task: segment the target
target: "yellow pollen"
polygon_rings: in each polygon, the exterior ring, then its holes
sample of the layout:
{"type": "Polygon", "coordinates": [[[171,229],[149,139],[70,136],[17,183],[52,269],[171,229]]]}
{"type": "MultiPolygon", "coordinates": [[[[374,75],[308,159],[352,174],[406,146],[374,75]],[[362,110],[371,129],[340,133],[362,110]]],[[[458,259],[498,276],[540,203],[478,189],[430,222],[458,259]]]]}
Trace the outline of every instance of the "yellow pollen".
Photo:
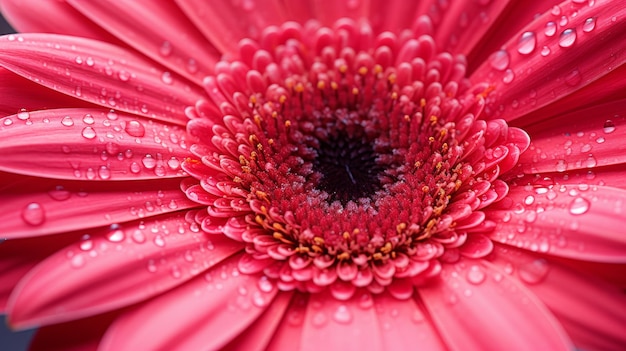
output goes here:
{"type": "Polygon", "coordinates": [[[202,163],[199,160],[188,157],[184,159],[186,163],[197,164],[195,165],[202,163]]]}
{"type": "Polygon", "coordinates": [[[255,222],[260,225],[263,226],[265,225],[263,224],[265,224],[263,219],[260,215],[256,215],[255,218],[255,222]]]}
{"type": "Polygon", "coordinates": [[[333,90],[337,90],[338,89],[338,85],[337,83],[333,81],[332,83],[331,81],[331,87],[333,90]]]}
{"type": "Polygon", "coordinates": [[[377,75],[383,72],[383,69],[381,65],[377,64],[376,64],[373,69],[374,74],[378,74],[377,75]]]}
{"type": "Polygon", "coordinates": [[[291,121],[288,120],[284,122],[285,127],[288,128],[291,126],[291,121]]]}
{"type": "Polygon", "coordinates": [[[325,82],[323,81],[319,81],[317,84],[317,88],[320,90],[324,90],[325,88],[325,82]]]}
{"type": "Polygon", "coordinates": [[[269,145],[273,145],[274,143],[274,139],[268,139],[268,143],[269,145]]]}
{"type": "Polygon", "coordinates": [[[250,95],[249,101],[252,105],[256,105],[257,101],[257,100],[256,96],[252,95],[251,97],[250,95]]]}
{"type": "Polygon", "coordinates": [[[362,67],[359,68],[358,72],[359,74],[364,76],[365,75],[369,72],[368,71],[367,67],[362,66],[362,67]]]}
{"type": "Polygon", "coordinates": [[[233,178],[233,181],[237,183],[241,183],[243,181],[240,177],[236,176],[233,178]]]}
{"type": "Polygon", "coordinates": [[[347,252],[342,252],[341,254],[337,255],[337,258],[340,260],[346,260],[350,258],[350,254],[347,252]]]}
{"type": "MultiPolygon", "coordinates": [[[[301,82],[297,83],[294,89],[297,93],[302,93],[304,90],[304,86],[301,82]]],[[[282,96],[281,97],[282,99],[282,96]]]]}
{"type": "Polygon", "coordinates": [[[261,125],[262,119],[259,115],[255,115],[253,118],[256,125],[260,127],[261,125]]]}
{"type": "Polygon", "coordinates": [[[408,115],[404,115],[404,119],[406,122],[410,122],[411,121],[411,117],[408,115]]]}
{"type": "Polygon", "coordinates": [[[248,138],[251,144],[257,144],[258,142],[258,137],[257,139],[256,135],[253,134],[248,137],[250,138],[248,138]]]}
{"type": "Polygon", "coordinates": [[[383,259],[383,255],[379,252],[377,252],[373,254],[372,257],[375,260],[381,260],[383,259]]]}
{"type": "Polygon", "coordinates": [[[314,252],[319,253],[323,251],[321,247],[316,245],[312,245],[311,248],[314,252]]]}
{"type": "Polygon", "coordinates": [[[241,165],[249,165],[249,161],[242,155],[239,156],[239,161],[241,165]]]}
{"type": "Polygon", "coordinates": [[[279,98],[279,103],[284,104],[286,102],[287,98],[285,95],[281,95],[279,98]]]}
{"type": "Polygon", "coordinates": [[[343,235],[344,240],[350,240],[351,238],[350,234],[346,231],[347,232],[343,232],[342,237],[343,235]]]}
{"type": "Polygon", "coordinates": [[[347,65],[342,65],[340,66],[339,67],[339,72],[342,73],[346,73],[348,69],[347,65]]]}
{"type": "Polygon", "coordinates": [[[437,123],[438,119],[436,115],[435,117],[434,115],[430,117],[431,126],[432,125],[438,124],[437,123]]]}
{"type": "Polygon", "coordinates": [[[325,241],[324,240],[322,237],[319,237],[317,236],[313,238],[313,242],[317,245],[323,245],[325,241]]]}
{"type": "MultiPolygon", "coordinates": [[[[255,190],[255,194],[257,197],[258,198],[269,203],[270,202],[268,196],[267,198],[267,194],[265,192],[257,190],[256,192],[255,190]]],[[[262,211],[264,208],[265,207],[262,207],[262,211]]]]}
{"type": "Polygon", "coordinates": [[[422,163],[421,161],[417,161],[414,163],[414,167],[417,168],[421,167],[422,163]]]}
{"type": "Polygon", "coordinates": [[[389,242],[387,242],[384,246],[380,248],[380,251],[385,254],[388,254],[392,249],[393,248],[391,243],[389,242]]]}
{"type": "Polygon", "coordinates": [[[353,88],[352,89],[352,94],[354,95],[358,95],[359,93],[359,89],[355,87],[353,88]]]}
{"type": "Polygon", "coordinates": [[[495,86],[493,85],[489,85],[489,86],[485,88],[482,92],[476,95],[477,99],[483,98],[483,99],[487,97],[489,94],[495,90],[495,86]]]}
{"type": "Polygon", "coordinates": [[[428,193],[430,190],[431,189],[427,186],[423,186],[422,189],[422,190],[424,193],[428,193]]]}
{"type": "Polygon", "coordinates": [[[395,73],[391,73],[391,75],[390,73],[387,79],[389,83],[393,85],[394,84],[396,83],[397,79],[397,77],[395,73]]]}
{"type": "Polygon", "coordinates": [[[272,111],[271,116],[271,117],[275,119],[279,116],[278,115],[277,111],[272,111]]]}
{"type": "Polygon", "coordinates": [[[420,101],[420,107],[423,108],[426,106],[426,100],[425,98],[421,98],[420,101]]]}
{"type": "Polygon", "coordinates": [[[433,143],[435,140],[436,139],[432,136],[431,135],[428,139],[430,143],[433,143]]]}
{"type": "Polygon", "coordinates": [[[397,92],[392,92],[391,94],[391,98],[392,100],[396,100],[398,99],[398,95],[397,92]]]}
{"type": "Polygon", "coordinates": [[[407,228],[407,224],[403,222],[401,223],[400,223],[396,226],[396,230],[399,234],[400,233],[406,229],[407,228]]]}

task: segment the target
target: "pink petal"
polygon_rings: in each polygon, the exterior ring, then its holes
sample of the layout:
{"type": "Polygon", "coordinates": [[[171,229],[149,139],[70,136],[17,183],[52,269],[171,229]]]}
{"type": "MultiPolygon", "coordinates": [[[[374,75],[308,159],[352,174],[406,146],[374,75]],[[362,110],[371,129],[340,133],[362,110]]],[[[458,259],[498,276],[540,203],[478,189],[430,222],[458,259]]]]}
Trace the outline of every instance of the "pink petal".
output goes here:
{"type": "MultiPolygon", "coordinates": [[[[417,13],[417,7],[423,4],[423,2],[399,0],[378,0],[369,2],[369,12],[367,15],[375,32],[379,33],[383,31],[389,31],[397,33],[401,31],[412,27],[417,13]]],[[[290,2],[290,4],[300,4],[295,2],[290,2]]],[[[346,3],[344,2],[333,2],[336,3],[346,3]]]]}
{"type": "Polygon", "coordinates": [[[59,249],[77,240],[83,234],[70,233],[72,234],[52,236],[41,238],[30,238],[19,240],[6,240],[0,242],[0,313],[5,313],[8,299],[11,292],[22,277],[42,260],[59,249]]]}
{"type": "Polygon", "coordinates": [[[536,174],[527,174],[519,178],[515,181],[517,184],[524,185],[530,184],[537,187],[547,187],[556,184],[577,184],[584,189],[593,185],[609,186],[622,189],[626,189],[626,163],[615,165],[582,169],[577,169],[564,172],[555,172],[536,174]]]}
{"type": "Polygon", "coordinates": [[[84,319],[39,328],[36,332],[29,346],[29,351],[91,351],[96,350],[100,341],[106,330],[112,321],[120,312],[115,312],[84,319]]]}
{"type": "Polygon", "coordinates": [[[137,50],[179,74],[199,84],[205,76],[209,75],[214,65],[219,58],[219,54],[192,24],[175,4],[168,2],[140,1],[124,2],[102,2],[68,1],[72,6],[86,16],[137,50]]]}
{"type": "Polygon", "coordinates": [[[322,343],[328,350],[383,350],[383,335],[378,323],[378,317],[371,301],[360,303],[359,294],[355,295],[347,301],[336,300],[329,292],[325,291],[311,295],[308,302],[299,348],[300,351],[317,351],[322,343]]]}
{"type": "Polygon", "coordinates": [[[96,109],[86,109],[74,108],[20,113],[0,119],[0,152],[3,156],[1,170],[22,174],[63,179],[110,180],[128,180],[159,179],[185,176],[179,164],[191,154],[186,150],[186,134],[182,128],[125,114],[96,109]]]}
{"type": "Polygon", "coordinates": [[[19,238],[53,234],[85,229],[144,218],[196,207],[198,205],[187,199],[179,187],[178,179],[137,182],[96,182],[62,181],[19,176],[14,176],[22,178],[18,181],[13,181],[12,186],[0,192],[3,200],[0,204],[0,220],[3,229],[0,238],[19,238]]]}
{"type": "Polygon", "coordinates": [[[230,350],[235,351],[243,350],[250,351],[262,351],[266,350],[269,343],[279,327],[278,326],[289,307],[290,303],[294,294],[293,292],[280,292],[276,297],[269,307],[266,310],[252,325],[239,335],[230,343],[221,350],[226,351],[230,350]]]}
{"type": "Polygon", "coordinates": [[[445,265],[439,278],[431,284],[417,289],[433,321],[449,348],[459,350],[572,350],[573,348],[564,331],[559,327],[559,323],[532,293],[520,283],[495,269],[483,261],[464,260],[453,265],[445,265]]]}
{"type": "Polygon", "coordinates": [[[548,262],[521,251],[498,247],[495,251],[494,264],[503,270],[517,275],[527,286],[556,316],[576,344],[577,348],[585,350],[622,350],[626,342],[626,335],[623,328],[626,324],[626,316],[623,312],[626,308],[626,296],[618,289],[592,276],[588,276],[572,270],[554,262],[548,262]]]}
{"type": "Polygon", "coordinates": [[[532,137],[531,148],[520,157],[519,166],[524,173],[553,172],[564,172],[569,170],[584,169],[592,170],[598,166],[626,163],[626,116],[622,114],[626,107],[626,99],[619,100],[575,111],[534,124],[526,129],[532,137]],[[599,118],[589,118],[589,116],[596,116],[599,118]]]}
{"type": "Polygon", "coordinates": [[[276,328],[275,333],[265,351],[280,351],[293,349],[297,349],[297,345],[301,345],[302,326],[304,322],[309,294],[296,293],[292,298],[288,308],[278,327],[276,328]]]}
{"type": "Polygon", "coordinates": [[[448,350],[438,335],[428,317],[413,299],[405,300],[399,300],[387,294],[374,295],[374,301],[376,309],[379,313],[378,318],[379,325],[383,334],[384,350],[410,350],[415,348],[415,345],[419,345],[419,348],[425,350],[448,350]]]}
{"type": "Polygon", "coordinates": [[[23,109],[30,111],[44,109],[57,108],[66,106],[79,107],[93,107],[94,105],[51,90],[22,77],[4,68],[0,67],[0,96],[3,96],[0,100],[0,116],[12,115],[23,109]]]}
{"type": "Polygon", "coordinates": [[[626,222],[624,203],[626,196],[626,190],[600,186],[593,186],[589,188],[582,188],[576,184],[544,187],[511,187],[508,197],[486,212],[487,218],[498,223],[490,238],[494,240],[512,246],[557,256],[590,261],[621,263],[626,263],[626,236],[623,235],[626,222]]]}
{"type": "Polygon", "coordinates": [[[460,53],[466,55],[470,52],[485,35],[507,5],[508,1],[498,0],[496,1],[456,1],[446,2],[432,1],[433,4],[431,8],[430,15],[433,20],[435,27],[434,39],[438,44],[438,48],[452,53],[460,53]],[[438,7],[438,10],[432,10],[438,7]]]}
{"type": "MultiPolygon", "coordinates": [[[[325,26],[332,27],[336,21],[343,18],[347,18],[356,20],[360,18],[369,18],[373,17],[368,11],[371,1],[334,1],[323,0],[319,1],[285,1],[282,6],[286,8],[289,19],[295,20],[301,23],[305,23],[310,20],[314,20],[325,26]]],[[[411,5],[406,5],[405,11],[409,11],[411,5]]]]}
{"type": "MultiPolygon", "coordinates": [[[[626,275],[623,273],[626,272],[626,264],[611,264],[594,262],[570,260],[561,259],[557,261],[573,270],[580,272],[585,275],[589,276],[593,276],[603,280],[623,290],[626,290],[626,275]]],[[[555,258],[550,260],[557,260],[555,258]]]]}
{"type": "Polygon", "coordinates": [[[174,74],[164,70],[142,56],[123,48],[106,43],[82,38],[48,34],[21,34],[17,35],[0,37],[0,65],[22,76],[60,92],[102,106],[183,125],[187,120],[183,110],[188,106],[192,106],[202,95],[201,89],[190,85],[183,79],[174,74]]]}
{"type": "MultiPolygon", "coordinates": [[[[555,7],[561,9],[557,6],[564,0],[521,1],[499,0],[507,2],[505,10],[498,16],[497,20],[482,37],[479,44],[475,46],[472,51],[468,56],[469,69],[471,73],[478,67],[474,66],[484,62],[490,54],[499,49],[525,27],[546,11],[549,11],[555,7]]],[[[485,16],[479,16],[480,21],[485,20],[485,16]]]]}
{"type": "Polygon", "coordinates": [[[605,103],[622,99],[626,90],[626,65],[623,65],[613,70],[610,74],[604,76],[586,86],[559,100],[553,102],[524,116],[515,123],[524,126],[531,126],[536,123],[562,114],[565,112],[571,113],[576,111],[590,108],[592,106],[599,106],[605,103]]]}
{"type": "Polygon", "coordinates": [[[100,346],[101,350],[140,350],[163,349],[201,350],[217,350],[239,335],[264,312],[277,294],[277,290],[272,284],[256,275],[238,274],[236,257],[217,266],[208,272],[175,289],[145,303],[123,315],[113,323],[107,332],[100,346]]]}
{"type": "Polygon", "coordinates": [[[47,1],[43,2],[38,0],[1,0],[0,5],[3,16],[8,19],[12,26],[16,29],[21,32],[53,33],[60,34],[77,35],[82,37],[106,41],[117,45],[119,41],[83,16],[76,11],[64,1],[47,1]]]}
{"type": "Polygon", "coordinates": [[[219,52],[230,54],[237,52],[237,43],[244,38],[257,38],[262,30],[269,26],[284,23],[283,5],[274,0],[242,1],[238,2],[222,1],[209,3],[198,0],[176,0],[176,2],[192,23],[197,27],[219,52]]]}
{"type": "Polygon", "coordinates": [[[592,6],[575,4],[568,2],[562,5],[561,14],[567,24],[558,28],[553,35],[545,34],[546,23],[555,21],[560,23],[560,17],[547,13],[531,23],[520,33],[516,35],[488,60],[474,72],[471,78],[474,82],[488,82],[497,88],[488,98],[488,105],[485,110],[490,117],[503,117],[510,121],[568,95],[607,74],[626,61],[625,47],[626,41],[622,40],[623,34],[626,30],[626,21],[612,19],[626,17],[626,8],[621,1],[599,0],[592,6]],[[589,24],[588,19],[594,24],[589,24]]]}
{"type": "Polygon", "coordinates": [[[69,246],[44,260],[25,277],[13,291],[8,306],[11,323],[19,328],[61,322],[98,314],[147,299],[181,284],[241,249],[241,245],[221,236],[208,238],[194,223],[190,224],[183,215],[169,216],[92,231],[93,236],[69,246]]]}

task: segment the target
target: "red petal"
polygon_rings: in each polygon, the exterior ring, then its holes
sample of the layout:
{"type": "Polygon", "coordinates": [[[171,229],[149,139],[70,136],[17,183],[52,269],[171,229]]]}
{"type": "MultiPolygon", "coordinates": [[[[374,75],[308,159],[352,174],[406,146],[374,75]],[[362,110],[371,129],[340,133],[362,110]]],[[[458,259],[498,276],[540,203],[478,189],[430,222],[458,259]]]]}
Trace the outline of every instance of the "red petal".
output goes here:
{"type": "Polygon", "coordinates": [[[222,1],[209,3],[198,0],[176,0],[177,5],[183,10],[190,20],[219,51],[225,54],[232,54],[238,52],[237,45],[240,40],[246,38],[256,38],[264,28],[283,23],[285,19],[283,13],[284,6],[277,1],[271,0],[232,2],[222,1]]]}
{"type": "Polygon", "coordinates": [[[219,54],[192,24],[174,3],[166,2],[141,1],[123,2],[102,2],[68,1],[72,6],[86,16],[125,42],[130,46],[181,75],[199,84],[202,82],[202,78],[210,74],[215,64],[219,58],[219,54]]]}
{"type": "Polygon", "coordinates": [[[97,349],[101,338],[112,321],[120,312],[117,311],[112,313],[107,314],[65,323],[42,327],[37,330],[29,346],[29,351],[93,351],[97,349]]]}
{"type": "Polygon", "coordinates": [[[186,149],[186,134],[181,128],[156,121],[147,120],[122,113],[109,112],[99,109],[80,109],[76,108],[30,112],[23,112],[0,119],[0,151],[2,158],[1,170],[29,175],[63,179],[112,180],[128,180],[159,179],[185,176],[180,166],[183,160],[191,155],[186,149]]]}
{"type": "Polygon", "coordinates": [[[47,1],[43,2],[39,0],[1,0],[0,3],[3,16],[7,18],[13,27],[22,32],[51,33],[74,35],[78,35],[82,37],[100,40],[118,44],[119,41],[76,11],[64,1],[47,1]]]}
{"type": "Polygon", "coordinates": [[[609,73],[626,61],[626,41],[622,40],[626,27],[626,21],[613,19],[626,17],[626,8],[622,1],[597,0],[593,6],[575,4],[569,1],[561,5],[561,15],[555,16],[551,13],[547,13],[531,23],[521,32],[504,45],[502,50],[496,53],[473,73],[471,78],[475,82],[488,82],[497,88],[488,100],[488,105],[485,110],[491,117],[504,117],[509,121],[548,104],[581,88],[609,73]],[[561,18],[565,25],[557,29],[553,35],[545,34],[546,24],[550,22],[557,26],[556,22],[562,23],[561,18]],[[588,19],[593,23],[593,27],[589,24],[588,19]]]}
{"type": "Polygon", "coordinates": [[[432,284],[422,287],[418,291],[431,317],[449,348],[459,350],[507,350],[512,348],[527,350],[572,350],[573,348],[566,335],[550,312],[521,283],[504,275],[482,261],[463,260],[457,264],[444,266],[440,278],[432,284]]]}
{"type": "Polygon", "coordinates": [[[591,169],[601,166],[626,163],[626,116],[622,114],[626,107],[626,98],[608,103],[570,112],[528,127],[527,130],[532,137],[531,148],[520,157],[519,165],[524,173],[555,172],[561,172],[578,169],[591,169]]]}
{"type": "Polygon", "coordinates": [[[626,222],[624,203],[626,196],[626,190],[600,186],[581,189],[579,185],[559,185],[561,186],[532,188],[524,187],[512,187],[507,198],[486,212],[488,218],[498,223],[491,236],[493,240],[512,246],[573,259],[603,262],[626,263],[626,236],[623,235],[626,222]]]}
{"type": "Polygon", "coordinates": [[[241,333],[263,313],[277,294],[277,290],[274,286],[265,287],[258,276],[239,274],[234,258],[214,268],[206,274],[158,297],[121,316],[107,332],[101,345],[101,350],[142,350],[165,349],[200,350],[215,350],[219,349],[241,333]]]}
{"type": "Polygon", "coordinates": [[[578,349],[589,350],[622,350],[626,342],[626,334],[622,331],[626,322],[626,316],[623,312],[626,308],[626,296],[619,289],[593,277],[576,272],[554,262],[546,262],[521,251],[500,247],[495,250],[494,263],[505,271],[514,272],[527,286],[556,316],[576,344],[578,349]]]}
{"type": "Polygon", "coordinates": [[[272,303],[262,315],[248,328],[238,336],[221,351],[237,351],[241,350],[252,351],[262,351],[266,350],[268,345],[276,331],[288,308],[294,294],[293,292],[280,292],[276,297],[272,303]]]}
{"type": "Polygon", "coordinates": [[[187,120],[183,110],[188,106],[192,106],[203,94],[199,87],[189,86],[187,82],[176,75],[166,71],[138,54],[117,46],[89,39],[49,34],[21,34],[17,35],[0,37],[0,65],[35,82],[65,94],[106,107],[179,124],[185,124],[187,120]]]}
{"type": "Polygon", "coordinates": [[[0,219],[3,229],[0,238],[16,238],[46,235],[90,228],[129,221],[195,207],[198,205],[189,200],[179,188],[178,179],[137,182],[95,182],[61,181],[28,177],[23,177],[18,181],[12,181],[12,186],[0,192],[4,201],[0,202],[0,219]]]}
{"type": "Polygon", "coordinates": [[[321,345],[330,350],[384,350],[383,332],[379,329],[378,316],[372,303],[361,304],[357,294],[347,301],[336,300],[329,292],[325,291],[320,293],[312,294],[309,299],[299,347],[300,351],[318,351],[321,345]]]}
{"type": "Polygon", "coordinates": [[[77,107],[93,107],[93,105],[88,103],[54,91],[44,87],[20,76],[4,68],[0,67],[0,96],[3,96],[0,100],[0,116],[12,115],[23,109],[30,111],[44,109],[56,108],[68,106],[77,107]]]}
{"type": "Polygon", "coordinates": [[[222,237],[208,237],[195,226],[186,221],[183,215],[179,215],[122,225],[94,231],[93,239],[87,239],[63,249],[43,261],[26,276],[13,291],[8,306],[11,323],[20,328],[29,326],[56,323],[98,314],[147,299],[181,284],[241,249],[241,245],[222,237]]]}

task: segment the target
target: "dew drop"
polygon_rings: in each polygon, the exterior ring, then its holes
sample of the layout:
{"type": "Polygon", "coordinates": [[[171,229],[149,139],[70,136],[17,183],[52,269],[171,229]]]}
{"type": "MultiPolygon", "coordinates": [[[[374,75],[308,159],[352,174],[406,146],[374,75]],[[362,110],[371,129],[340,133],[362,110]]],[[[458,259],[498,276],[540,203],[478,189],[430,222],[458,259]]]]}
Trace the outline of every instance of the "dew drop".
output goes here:
{"type": "Polygon", "coordinates": [[[124,240],[125,239],[125,235],[123,231],[120,229],[116,229],[106,235],[107,240],[111,241],[112,242],[120,242],[124,240]]]}
{"type": "Polygon", "coordinates": [[[614,132],[616,128],[614,122],[611,120],[606,120],[604,123],[603,127],[603,131],[605,134],[609,134],[614,132]]]}
{"type": "Polygon", "coordinates": [[[316,327],[320,327],[324,326],[327,322],[328,319],[327,318],[326,314],[323,312],[320,311],[316,312],[312,318],[312,324],[316,327]]]}
{"type": "Polygon", "coordinates": [[[85,259],[83,255],[84,254],[79,254],[72,256],[70,259],[70,263],[72,267],[77,268],[81,268],[85,263],[85,259]]]}
{"type": "Polygon", "coordinates": [[[136,137],[143,137],[145,134],[145,129],[144,125],[140,122],[136,120],[130,120],[126,125],[124,129],[126,133],[127,133],[131,136],[136,137]]]}
{"type": "Polygon", "coordinates": [[[467,279],[471,284],[475,284],[476,285],[480,284],[484,281],[486,276],[482,269],[478,266],[476,265],[472,265],[474,266],[471,266],[467,273],[467,279]]]}
{"type": "Polygon", "coordinates": [[[569,73],[565,76],[565,83],[571,86],[577,86],[582,80],[581,74],[579,70],[578,69],[574,69],[569,73]]]}
{"type": "Polygon", "coordinates": [[[541,55],[544,57],[548,56],[551,52],[550,48],[547,46],[543,46],[542,50],[541,51],[541,55]]]}
{"type": "Polygon", "coordinates": [[[156,235],[154,239],[154,244],[159,247],[163,247],[165,246],[165,242],[162,236],[160,235],[156,235]]]}
{"type": "Polygon", "coordinates": [[[259,280],[257,286],[258,284],[259,289],[264,292],[267,293],[271,292],[274,288],[274,284],[268,279],[264,276],[262,276],[259,280]]]}
{"type": "Polygon", "coordinates": [[[26,120],[30,118],[30,113],[24,109],[21,109],[17,114],[17,118],[20,120],[26,120]]]}
{"type": "Polygon", "coordinates": [[[94,124],[95,120],[91,114],[85,114],[83,118],[83,122],[86,124],[90,125],[94,124]]]}
{"type": "Polygon", "coordinates": [[[510,57],[507,51],[505,50],[499,50],[492,54],[490,59],[490,63],[491,67],[499,71],[503,71],[507,68],[508,68],[510,61],[510,57]]]}
{"type": "Polygon", "coordinates": [[[106,180],[110,179],[111,175],[111,173],[110,169],[106,166],[101,166],[98,171],[98,174],[101,179],[106,180]]]}
{"type": "Polygon", "coordinates": [[[170,42],[168,41],[164,41],[161,45],[159,49],[159,53],[163,56],[167,57],[168,56],[172,54],[173,48],[170,42]]]}
{"type": "Polygon", "coordinates": [[[544,30],[544,34],[548,37],[552,37],[556,32],[557,27],[555,22],[549,21],[551,22],[547,22],[544,30]]]}
{"type": "Polygon", "coordinates": [[[510,69],[507,69],[504,74],[504,75],[502,79],[503,83],[508,84],[512,82],[515,76],[514,72],[510,69]]]}
{"type": "Polygon", "coordinates": [[[173,83],[173,79],[171,73],[166,71],[167,72],[163,72],[161,76],[161,81],[166,84],[169,85],[170,85],[173,83]]]}
{"type": "Polygon", "coordinates": [[[587,18],[584,23],[582,28],[583,32],[588,33],[594,30],[595,28],[596,22],[595,18],[587,18]]]}
{"type": "Polygon", "coordinates": [[[132,162],[129,166],[130,171],[134,174],[138,174],[141,170],[141,166],[136,162],[132,162]]]}
{"type": "Polygon", "coordinates": [[[3,125],[5,126],[9,126],[13,124],[13,120],[9,119],[11,118],[6,118],[5,120],[4,118],[3,125]]]}
{"type": "Polygon", "coordinates": [[[117,120],[118,118],[117,112],[115,110],[111,110],[107,113],[106,117],[110,120],[117,120]]]}
{"type": "Polygon", "coordinates": [[[531,262],[521,265],[520,265],[518,273],[521,279],[525,282],[529,284],[536,284],[541,282],[547,275],[549,270],[549,266],[548,262],[544,259],[536,259],[531,262]]]}
{"type": "Polygon", "coordinates": [[[576,33],[574,29],[568,28],[561,33],[559,40],[559,46],[563,48],[567,48],[572,46],[575,43],[576,39],[576,33]]]}
{"type": "Polygon", "coordinates": [[[71,194],[68,190],[66,190],[63,186],[59,185],[60,186],[57,186],[52,190],[48,192],[49,196],[53,199],[57,201],[64,201],[70,198],[71,194]]]}
{"type": "Polygon", "coordinates": [[[352,322],[353,318],[352,314],[346,305],[341,304],[334,313],[333,316],[333,321],[334,319],[337,323],[344,324],[348,324],[352,322]]]}
{"type": "Polygon", "coordinates": [[[143,166],[147,169],[152,169],[156,167],[156,160],[149,154],[146,155],[146,156],[142,158],[142,162],[143,166]]]}
{"type": "Polygon", "coordinates": [[[518,52],[523,55],[527,55],[531,53],[535,50],[537,41],[536,36],[534,32],[533,32],[528,31],[523,33],[519,40],[518,45],[518,52]]]}
{"type": "Polygon", "coordinates": [[[23,208],[21,215],[22,218],[25,223],[32,226],[38,226],[44,223],[45,219],[45,212],[40,203],[32,202],[23,208]]]}
{"type": "Polygon", "coordinates": [[[566,171],[567,167],[567,164],[565,160],[558,160],[556,164],[556,168],[557,172],[562,172],[566,171]]]}
{"type": "Polygon", "coordinates": [[[569,212],[573,215],[581,215],[587,212],[590,208],[590,202],[586,199],[581,197],[577,197],[570,203],[569,208],[569,212]]]}
{"type": "Polygon", "coordinates": [[[95,138],[96,137],[96,133],[94,129],[92,127],[88,126],[83,129],[81,134],[85,139],[89,139],[90,140],[95,138]]]}

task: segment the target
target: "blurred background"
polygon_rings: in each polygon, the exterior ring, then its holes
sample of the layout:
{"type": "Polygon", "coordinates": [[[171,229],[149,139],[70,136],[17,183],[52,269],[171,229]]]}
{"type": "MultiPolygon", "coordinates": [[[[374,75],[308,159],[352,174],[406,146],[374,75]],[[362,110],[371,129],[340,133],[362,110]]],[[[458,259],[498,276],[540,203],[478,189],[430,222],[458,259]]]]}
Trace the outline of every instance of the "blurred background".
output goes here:
{"type": "MultiPolygon", "coordinates": [[[[33,333],[32,331],[26,331],[14,333],[9,330],[6,326],[4,315],[0,315],[0,350],[7,351],[19,351],[26,350],[30,339],[33,333]]],[[[2,35],[15,32],[11,26],[7,23],[0,13],[0,34],[2,35]]]]}

